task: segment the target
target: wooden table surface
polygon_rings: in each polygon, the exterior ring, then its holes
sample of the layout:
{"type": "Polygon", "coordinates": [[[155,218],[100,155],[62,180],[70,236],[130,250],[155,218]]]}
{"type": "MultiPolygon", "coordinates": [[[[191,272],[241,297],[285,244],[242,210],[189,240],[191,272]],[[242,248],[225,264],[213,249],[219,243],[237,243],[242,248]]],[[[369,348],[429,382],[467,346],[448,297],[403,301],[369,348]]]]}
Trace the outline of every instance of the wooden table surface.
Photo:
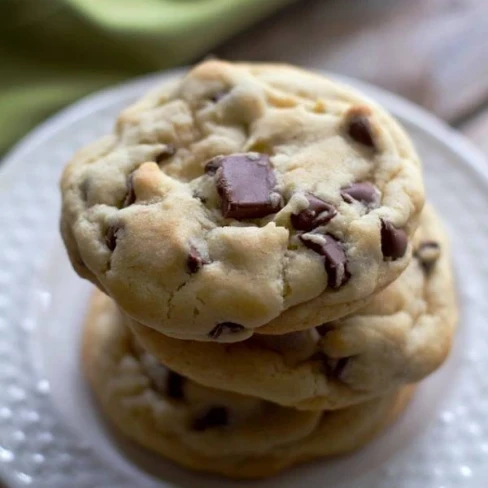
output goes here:
{"type": "Polygon", "coordinates": [[[432,111],[462,131],[488,153],[488,0],[299,0],[214,50],[218,57],[234,60],[252,60],[288,62],[314,68],[320,68],[366,80],[402,95],[432,111]]]}
{"type": "Polygon", "coordinates": [[[488,154],[488,0],[299,0],[232,39],[212,52],[219,57],[234,60],[252,60],[288,62],[314,68],[320,68],[366,80],[400,94],[427,108],[462,131],[488,154]]]}

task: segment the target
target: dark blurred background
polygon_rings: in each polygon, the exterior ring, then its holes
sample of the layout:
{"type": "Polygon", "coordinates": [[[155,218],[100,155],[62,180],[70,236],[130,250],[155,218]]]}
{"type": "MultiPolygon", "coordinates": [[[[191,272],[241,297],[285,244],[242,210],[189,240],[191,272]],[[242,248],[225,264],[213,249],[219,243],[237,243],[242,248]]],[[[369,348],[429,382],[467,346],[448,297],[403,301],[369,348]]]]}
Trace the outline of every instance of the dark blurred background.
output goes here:
{"type": "Polygon", "coordinates": [[[24,134],[54,111],[93,91],[145,73],[194,62],[209,54],[232,60],[255,60],[288,62],[361,78],[400,94],[422,105],[465,132],[488,151],[488,0],[99,0],[0,0],[0,155],[24,134]]]}

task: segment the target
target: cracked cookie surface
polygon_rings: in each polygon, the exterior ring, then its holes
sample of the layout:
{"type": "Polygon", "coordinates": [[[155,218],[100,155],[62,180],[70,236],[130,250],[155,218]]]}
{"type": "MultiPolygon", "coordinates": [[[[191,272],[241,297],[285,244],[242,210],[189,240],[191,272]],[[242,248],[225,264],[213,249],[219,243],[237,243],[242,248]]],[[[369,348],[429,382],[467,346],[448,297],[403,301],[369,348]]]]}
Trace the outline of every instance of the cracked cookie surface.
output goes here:
{"type": "MultiPolygon", "coordinates": [[[[457,310],[447,237],[432,207],[427,204],[422,214],[419,228],[413,240],[414,258],[401,276],[380,293],[366,306],[351,315],[309,330],[281,335],[256,335],[245,341],[232,344],[219,344],[173,339],[129,320],[130,325],[144,346],[171,368],[203,384],[263,398],[284,405],[302,409],[337,409],[366,400],[410,383],[418,382],[441,365],[449,352],[457,319],[457,310]]],[[[116,307],[100,294],[108,306],[116,307]]]]}
{"type": "Polygon", "coordinates": [[[90,310],[85,327],[82,359],[84,370],[101,408],[108,418],[120,432],[142,445],[186,467],[238,478],[257,478],[271,475],[291,465],[314,458],[342,454],[360,447],[395,419],[408,402],[413,389],[405,389],[342,411],[328,412],[305,412],[279,406],[263,400],[202,386],[168,369],[141,348],[125,325],[121,316],[106,296],[101,294],[90,310]]]}
{"type": "Polygon", "coordinates": [[[420,162],[406,133],[383,109],[349,88],[312,73],[284,65],[236,64],[207,60],[179,79],[165,84],[120,114],[113,134],[79,152],[64,171],[61,185],[63,197],[61,229],[74,269],[110,295],[134,319],[172,337],[205,341],[234,342],[244,340],[258,330],[269,333],[281,333],[312,327],[350,313],[395,279],[411,260],[411,242],[424,201],[420,162]]]}

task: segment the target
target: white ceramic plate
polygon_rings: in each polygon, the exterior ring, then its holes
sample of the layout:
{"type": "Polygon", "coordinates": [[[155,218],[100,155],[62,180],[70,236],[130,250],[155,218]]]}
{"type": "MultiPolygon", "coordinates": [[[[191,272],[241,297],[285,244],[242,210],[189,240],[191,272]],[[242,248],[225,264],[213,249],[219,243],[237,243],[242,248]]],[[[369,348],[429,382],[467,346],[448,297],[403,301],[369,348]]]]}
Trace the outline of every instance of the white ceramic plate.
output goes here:
{"type": "MultiPolygon", "coordinates": [[[[80,374],[78,346],[80,330],[90,286],[74,275],[57,234],[60,198],[57,186],[63,166],[75,150],[109,131],[119,110],[172,72],[149,77],[102,92],[80,102],[46,122],[29,136],[6,158],[0,172],[0,477],[11,487],[32,485],[38,488],[130,488],[169,487],[173,488],[243,486],[226,480],[184,471],[116,438],[99,417],[80,374]]],[[[407,102],[378,89],[353,80],[344,80],[364,90],[383,104],[402,121],[414,139],[423,158],[429,197],[443,216],[452,236],[461,312],[461,322],[453,353],[444,367],[423,383],[407,413],[383,435],[357,454],[337,460],[314,463],[294,469],[274,479],[252,483],[259,488],[323,487],[412,488],[444,488],[485,487],[488,474],[488,283],[488,226],[485,221],[488,205],[488,165],[480,154],[459,135],[431,116],[407,102]]]]}

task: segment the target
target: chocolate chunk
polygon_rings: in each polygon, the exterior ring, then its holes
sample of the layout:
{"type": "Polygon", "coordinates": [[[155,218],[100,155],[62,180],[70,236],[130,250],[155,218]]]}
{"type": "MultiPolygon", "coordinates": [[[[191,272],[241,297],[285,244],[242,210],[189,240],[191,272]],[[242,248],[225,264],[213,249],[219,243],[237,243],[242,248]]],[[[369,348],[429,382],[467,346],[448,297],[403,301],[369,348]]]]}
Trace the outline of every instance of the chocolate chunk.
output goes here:
{"type": "Polygon", "coordinates": [[[117,243],[118,232],[119,232],[121,228],[120,225],[116,224],[112,224],[108,226],[108,227],[105,234],[105,243],[107,247],[108,247],[110,251],[114,251],[116,247],[117,243]]]}
{"type": "Polygon", "coordinates": [[[259,218],[277,212],[282,204],[281,196],[272,191],[276,185],[274,173],[271,167],[268,155],[255,153],[235,154],[222,157],[216,175],[216,183],[218,192],[221,198],[221,209],[224,217],[238,219],[259,218]]]}
{"type": "Polygon", "coordinates": [[[211,407],[208,411],[206,411],[202,416],[195,418],[192,424],[192,429],[196,431],[202,431],[206,430],[210,428],[220,427],[228,425],[229,421],[229,416],[227,408],[221,406],[211,407]]]}
{"type": "Polygon", "coordinates": [[[176,149],[174,145],[172,144],[167,144],[165,148],[159,154],[155,156],[155,163],[160,164],[166,161],[170,158],[176,153],[176,149]]]}
{"type": "Polygon", "coordinates": [[[184,394],[183,388],[184,386],[185,378],[177,373],[172,371],[168,371],[168,374],[166,382],[166,390],[165,392],[167,396],[173,399],[184,399],[184,394]]]}
{"type": "Polygon", "coordinates": [[[126,185],[127,187],[127,193],[124,200],[123,204],[123,208],[133,204],[136,200],[136,196],[133,184],[133,173],[129,173],[131,174],[128,176],[126,185]]]}
{"type": "Polygon", "coordinates": [[[426,273],[431,272],[435,264],[440,256],[441,248],[438,242],[432,241],[423,241],[417,248],[414,253],[414,255],[418,260],[420,264],[426,273]]]}
{"type": "Polygon", "coordinates": [[[321,225],[325,225],[337,214],[337,210],[330,204],[308,193],[306,197],[309,203],[309,207],[296,214],[292,214],[290,218],[292,224],[295,229],[305,231],[309,231],[321,225]]]}
{"type": "Polygon", "coordinates": [[[308,233],[300,236],[300,239],[304,245],[320,255],[324,257],[324,264],[328,277],[328,286],[334,289],[338,288],[345,284],[350,279],[350,274],[347,268],[347,258],[340,242],[335,238],[328,234],[308,233]]]}
{"type": "Polygon", "coordinates": [[[358,183],[354,183],[342,189],[340,193],[343,200],[348,203],[352,203],[356,201],[360,202],[367,206],[371,206],[377,204],[379,200],[379,193],[375,186],[368,182],[362,182],[358,183]]]}
{"type": "Polygon", "coordinates": [[[361,144],[370,148],[375,148],[374,136],[372,126],[369,117],[370,110],[366,108],[358,107],[350,110],[346,116],[347,132],[353,140],[361,144]]]}
{"type": "Polygon", "coordinates": [[[389,221],[381,219],[381,248],[384,258],[390,258],[394,260],[398,259],[404,256],[407,249],[408,239],[406,232],[402,229],[397,228],[389,221]]]}
{"type": "Polygon", "coordinates": [[[198,272],[204,264],[208,264],[210,262],[203,258],[199,252],[195,247],[191,246],[190,249],[190,253],[187,259],[187,267],[190,273],[193,274],[198,272]]]}
{"type": "Polygon", "coordinates": [[[223,322],[218,324],[208,333],[208,336],[213,339],[217,339],[224,333],[230,333],[230,334],[239,332],[245,329],[243,326],[239,324],[231,322],[223,322]]]}

